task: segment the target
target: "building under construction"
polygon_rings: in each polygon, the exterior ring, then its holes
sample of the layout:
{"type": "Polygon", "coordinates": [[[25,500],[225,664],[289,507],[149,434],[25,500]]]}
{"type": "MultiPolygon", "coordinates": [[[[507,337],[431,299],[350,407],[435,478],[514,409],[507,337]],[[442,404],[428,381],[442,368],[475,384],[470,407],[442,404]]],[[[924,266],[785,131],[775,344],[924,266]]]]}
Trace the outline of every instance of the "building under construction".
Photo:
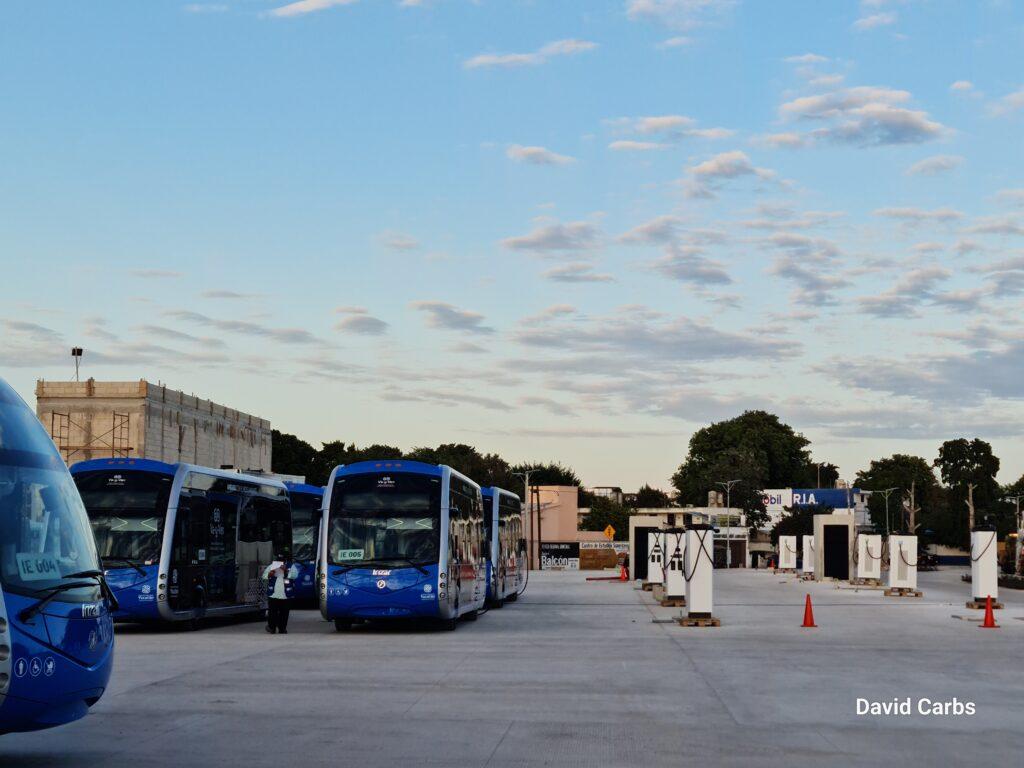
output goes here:
{"type": "Polygon", "coordinates": [[[64,459],[69,465],[82,460],[101,458],[144,458],[170,462],[186,462],[206,466],[271,472],[272,442],[270,422],[206,400],[142,380],[135,382],[100,382],[90,379],[83,382],[37,381],[37,416],[50,434],[64,459]]]}

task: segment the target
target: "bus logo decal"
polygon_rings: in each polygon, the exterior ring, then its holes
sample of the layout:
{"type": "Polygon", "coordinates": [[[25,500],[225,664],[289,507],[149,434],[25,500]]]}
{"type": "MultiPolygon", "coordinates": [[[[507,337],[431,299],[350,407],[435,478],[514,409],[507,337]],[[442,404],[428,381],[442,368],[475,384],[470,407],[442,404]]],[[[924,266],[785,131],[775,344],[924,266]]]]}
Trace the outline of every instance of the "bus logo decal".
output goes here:
{"type": "Polygon", "coordinates": [[[386,588],[387,583],[385,579],[380,579],[376,582],[376,586],[380,589],[382,589],[386,588]]]}
{"type": "Polygon", "coordinates": [[[83,604],[81,607],[81,614],[82,618],[99,618],[100,614],[100,606],[97,604],[83,604]]]}

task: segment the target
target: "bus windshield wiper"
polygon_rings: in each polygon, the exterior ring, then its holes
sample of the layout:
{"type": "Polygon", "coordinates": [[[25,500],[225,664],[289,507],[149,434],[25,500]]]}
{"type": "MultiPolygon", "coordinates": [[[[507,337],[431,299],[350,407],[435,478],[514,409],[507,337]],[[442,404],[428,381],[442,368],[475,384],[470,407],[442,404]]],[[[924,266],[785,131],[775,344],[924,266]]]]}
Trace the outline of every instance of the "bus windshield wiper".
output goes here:
{"type": "Polygon", "coordinates": [[[409,558],[401,557],[385,557],[383,558],[374,558],[362,560],[358,562],[342,566],[333,572],[333,576],[341,575],[351,570],[370,564],[378,564],[387,563],[395,561],[405,562],[425,575],[429,575],[429,572],[422,565],[415,562],[409,558]]]}
{"type": "Polygon", "coordinates": [[[94,578],[100,587],[102,594],[107,601],[111,611],[117,611],[119,608],[119,603],[108,584],[102,570],[86,570],[65,576],[64,578],[94,578]]]}
{"type": "Polygon", "coordinates": [[[110,562],[113,563],[123,563],[136,570],[141,575],[145,576],[146,572],[138,563],[137,561],[125,557],[109,556],[101,556],[100,560],[104,563],[110,562]]]}
{"type": "MultiPolygon", "coordinates": [[[[56,585],[49,589],[45,597],[20,612],[18,616],[21,621],[26,622],[37,614],[50,602],[63,592],[75,589],[98,586],[96,582],[82,581],[56,585]]],[[[102,575],[98,578],[102,579],[102,575]]]]}

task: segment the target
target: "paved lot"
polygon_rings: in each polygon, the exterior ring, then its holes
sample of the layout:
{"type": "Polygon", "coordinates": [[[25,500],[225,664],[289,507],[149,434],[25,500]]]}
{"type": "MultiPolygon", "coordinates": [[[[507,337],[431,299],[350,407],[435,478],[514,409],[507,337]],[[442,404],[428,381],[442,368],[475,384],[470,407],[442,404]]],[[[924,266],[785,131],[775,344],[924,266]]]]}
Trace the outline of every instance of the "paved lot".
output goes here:
{"type": "Polygon", "coordinates": [[[999,631],[983,630],[952,615],[979,617],[963,607],[969,590],[955,569],[920,576],[924,599],[887,599],[878,592],[809,585],[760,570],[716,573],[718,629],[685,628],[651,621],[678,611],[654,607],[651,597],[627,584],[585,582],[583,573],[535,573],[522,600],[448,633],[415,628],[363,629],[339,635],[314,612],[296,612],[288,637],[266,635],[258,623],[231,624],[193,633],[120,627],[113,687],[86,720],[55,731],[0,737],[0,765],[22,768],[197,768],[205,766],[537,766],[823,765],[1018,764],[1024,745],[1024,595],[1004,591],[999,631]],[[876,700],[899,698],[974,701],[978,712],[974,717],[857,717],[854,703],[858,696],[876,700]],[[818,630],[799,629],[806,592],[814,598],[818,630]]]}

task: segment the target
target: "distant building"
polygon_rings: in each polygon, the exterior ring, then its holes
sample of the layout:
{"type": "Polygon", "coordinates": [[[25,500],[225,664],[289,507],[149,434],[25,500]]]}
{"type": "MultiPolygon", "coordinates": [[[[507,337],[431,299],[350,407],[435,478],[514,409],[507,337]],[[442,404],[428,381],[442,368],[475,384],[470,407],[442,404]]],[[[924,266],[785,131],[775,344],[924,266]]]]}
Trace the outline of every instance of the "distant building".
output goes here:
{"type": "Polygon", "coordinates": [[[624,500],[624,494],[621,487],[601,486],[588,488],[583,489],[594,497],[607,498],[618,504],[622,504],[624,500]]]}
{"type": "Polygon", "coordinates": [[[270,421],[143,380],[135,382],[100,382],[90,379],[83,382],[56,382],[39,380],[36,387],[37,416],[50,434],[65,461],[69,464],[88,459],[105,458],[142,458],[245,470],[271,471],[272,447],[270,421]]]}
{"type": "Polygon", "coordinates": [[[856,514],[855,525],[859,527],[869,525],[867,502],[870,492],[848,487],[804,489],[787,488],[783,489],[767,489],[762,491],[764,505],[769,517],[766,531],[775,526],[785,513],[786,509],[805,507],[814,505],[831,507],[835,514],[856,514]]]}

